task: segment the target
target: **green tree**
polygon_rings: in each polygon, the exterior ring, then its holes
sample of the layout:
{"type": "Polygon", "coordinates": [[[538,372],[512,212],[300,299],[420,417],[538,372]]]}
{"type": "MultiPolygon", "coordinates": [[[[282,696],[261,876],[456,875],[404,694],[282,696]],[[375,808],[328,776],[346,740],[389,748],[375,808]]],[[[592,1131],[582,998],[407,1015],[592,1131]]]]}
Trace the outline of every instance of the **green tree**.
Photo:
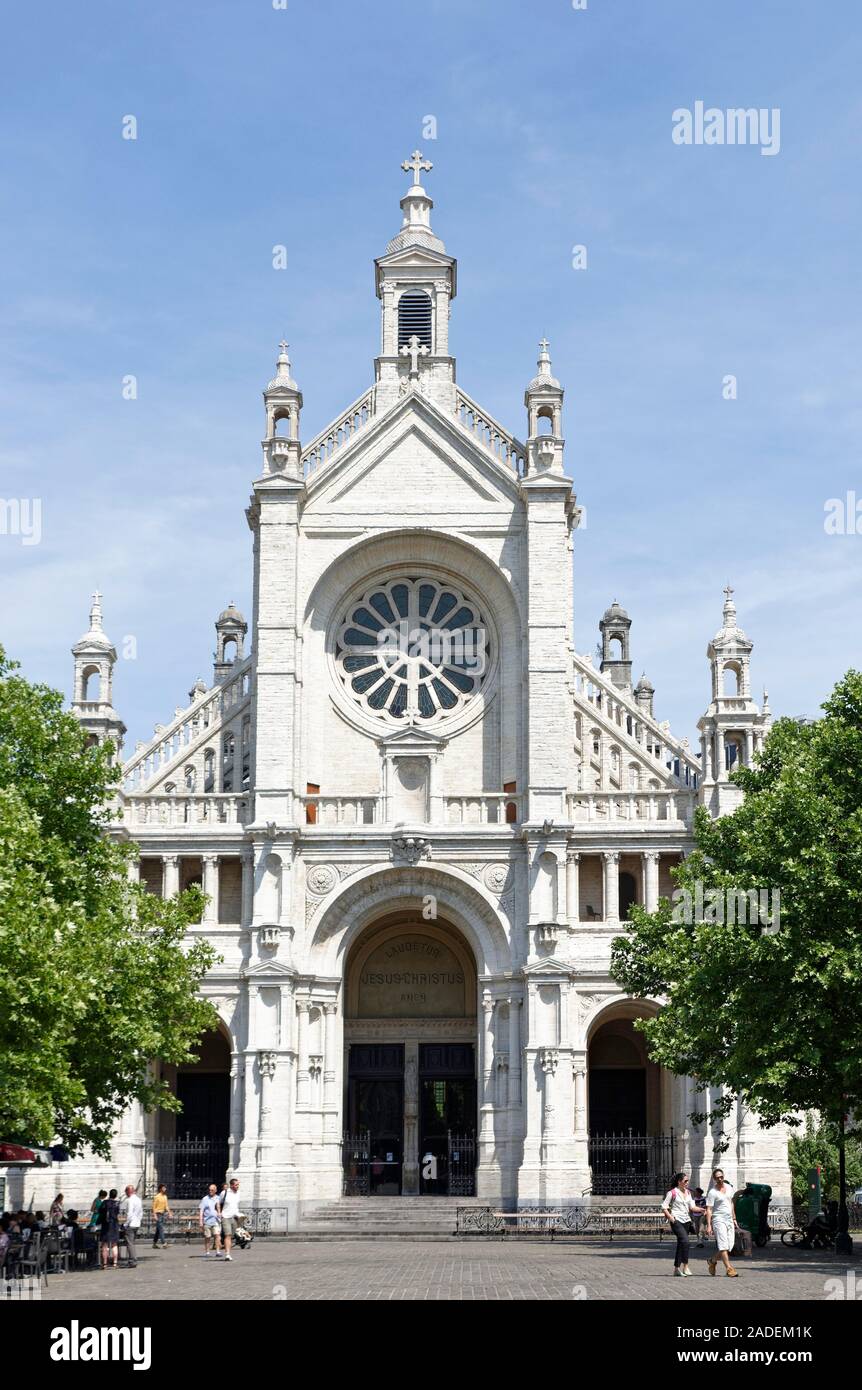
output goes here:
{"type": "Polygon", "coordinates": [[[217,957],[205,941],[183,944],[187,926],[200,918],[203,897],[197,888],[165,902],[128,880],[128,864],[135,849],[107,836],[116,814],[110,810],[119,775],[110,744],[90,748],[76,719],[64,711],[61,693],[23,680],[0,647],[0,1139],[46,1145],[58,1140],[75,1153],[86,1145],[107,1156],[115,1123],[134,1098],[147,1108],[179,1109],[178,1103],[150,1064],[191,1062],[199,1035],[215,1022],[214,1010],[197,995],[201,980],[217,957]]]}
{"type": "MultiPolygon", "coordinates": [[[[862,779],[862,675],[850,670],[823,706],[825,717],[807,726],[787,718],[776,722],[755,765],[733,774],[746,799],[734,813],[715,821],[700,807],[695,820],[695,849],[675,873],[677,892],[651,915],[638,907],[612,950],[612,972],[621,986],[636,997],[665,997],[661,1013],[643,1024],[652,1058],[677,1073],[694,1075],[704,1084],[723,1085],[757,1111],[766,1126],[782,1120],[796,1126],[800,1112],[815,1110],[836,1125],[841,1149],[847,1113],[862,1109],[862,779]],[[719,920],[718,910],[688,913],[685,906],[698,902],[698,885],[707,903],[712,889],[725,904],[728,892],[745,893],[752,889],[780,892],[780,918],[771,927],[757,921],[719,920]]],[[[727,1114],[733,1101],[729,1097],[717,1109],[727,1114]]]]}
{"type": "MultiPolygon", "coordinates": [[[[808,1172],[817,1167],[821,1168],[821,1195],[826,1200],[839,1200],[839,1126],[831,1122],[816,1123],[813,1116],[808,1115],[802,1130],[789,1136],[789,1161],[792,1175],[793,1195],[795,1201],[808,1201],[808,1172]]],[[[862,1188],[862,1138],[849,1134],[846,1139],[846,1184],[850,1192],[862,1188]]]]}

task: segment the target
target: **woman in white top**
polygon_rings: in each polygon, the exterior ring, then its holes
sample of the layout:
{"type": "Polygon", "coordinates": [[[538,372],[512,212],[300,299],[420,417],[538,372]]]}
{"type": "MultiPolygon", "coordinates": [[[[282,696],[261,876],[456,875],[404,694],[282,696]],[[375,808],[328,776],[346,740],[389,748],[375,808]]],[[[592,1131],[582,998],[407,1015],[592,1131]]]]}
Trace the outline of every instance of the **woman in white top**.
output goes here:
{"type": "Polygon", "coordinates": [[[690,1276],[691,1272],[688,1266],[690,1240],[694,1230],[690,1212],[697,1206],[688,1188],[688,1178],[684,1173],[680,1172],[674,1175],[672,1187],[663,1202],[662,1211],[677,1239],[674,1263],[674,1276],[690,1276]]]}
{"type": "Polygon", "coordinates": [[[717,1253],[708,1260],[709,1275],[715,1276],[718,1256],[723,1261],[727,1277],[738,1277],[737,1272],[730,1263],[730,1252],[733,1247],[738,1224],[736,1220],[732,1193],[732,1189],[725,1183],[723,1169],[717,1168],[713,1170],[710,1188],[707,1194],[706,1222],[707,1236],[715,1235],[717,1246],[717,1253]]]}

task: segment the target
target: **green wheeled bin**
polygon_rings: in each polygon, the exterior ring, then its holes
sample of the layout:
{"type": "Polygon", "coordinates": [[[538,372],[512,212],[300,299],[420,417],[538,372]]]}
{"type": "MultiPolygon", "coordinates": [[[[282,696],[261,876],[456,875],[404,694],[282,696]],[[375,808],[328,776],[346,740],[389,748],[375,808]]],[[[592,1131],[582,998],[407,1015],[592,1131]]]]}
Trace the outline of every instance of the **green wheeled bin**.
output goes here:
{"type": "Polygon", "coordinates": [[[768,1211],[772,1190],[769,1185],[749,1182],[735,1196],[735,1204],[736,1218],[739,1225],[750,1233],[754,1244],[761,1248],[767,1244],[771,1236],[768,1220],[768,1211]]]}

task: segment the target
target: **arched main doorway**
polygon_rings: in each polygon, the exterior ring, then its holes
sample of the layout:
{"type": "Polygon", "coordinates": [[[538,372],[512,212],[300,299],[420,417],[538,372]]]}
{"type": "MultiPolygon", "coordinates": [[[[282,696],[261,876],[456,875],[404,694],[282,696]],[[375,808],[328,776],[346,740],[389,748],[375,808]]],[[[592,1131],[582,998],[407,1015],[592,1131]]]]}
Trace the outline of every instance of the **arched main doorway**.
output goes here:
{"type": "Polygon", "coordinates": [[[472,1192],[474,1183],[476,1115],[476,969],[472,952],[459,931],[446,921],[426,921],[418,911],[392,913],[371,925],[355,944],[347,961],[345,1023],[345,1190],[380,1195],[472,1192]]]}
{"type": "Polygon", "coordinates": [[[673,1137],[669,1122],[671,1097],[666,1074],[661,1067],[649,1059],[644,1036],[635,1026],[635,1019],[653,1012],[648,1007],[624,1000],[608,1009],[596,1022],[588,1041],[588,1100],[590,1161],[594,1194],[653,1194],[666,1189],[674,1162],[673,1137]]]}
{"type": "Polygon", "coordinates": [[[176,1199],[200,1197],[210,1182],[223,1183],[228,1166],[230,1118],[230,1044],[225,1032],[220,1028],[203,1033],[195,1050],[195,1059],[177,1067],[163,1066],[162,1073],[182,1106],[179,1112],[159,1111],[157,1136],[147,1144],[145,1186],[147,1196],[161,1183],[167,1184],[169,1197],[176,1199]]]}

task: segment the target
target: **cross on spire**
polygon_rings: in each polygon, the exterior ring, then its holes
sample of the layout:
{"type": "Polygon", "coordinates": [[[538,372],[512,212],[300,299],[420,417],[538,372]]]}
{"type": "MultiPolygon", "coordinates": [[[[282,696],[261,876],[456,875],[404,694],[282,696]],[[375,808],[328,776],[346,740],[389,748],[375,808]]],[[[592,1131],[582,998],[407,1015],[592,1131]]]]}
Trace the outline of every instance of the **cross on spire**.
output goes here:
{"type": "Polygon", "coordinates": [[[288,343],[283,338],[279,344],[280,349],[282,354],[286,355],[288,348],[288,343]]]}
{"type": "Polygon", "coordinates": [[[90,619],[91,630],[101,630],[102,620],[101,603],[102,593],[96,589],[92,596],[93,601],[91,606],[90,619]]]}
{"type": "Polygon", "coordinates": [[[410,360],[409,374],[411,378],[419,376],[419,358],[429,353],[428,346],[421,344],[417,334],[412,334],[408,342],[400,348],[401,355],[409,356],[410,360]]]}
{"type": "Polygon", "coordinates": [[[433,167],[432,162],[423,158],[421,151],[415,149],[409,160],[403,160],[401,167],[406,172],[413,171],[413,187],[418,187],[421,182],[420,175],[422,171],[430,171],[433,167]]]}

